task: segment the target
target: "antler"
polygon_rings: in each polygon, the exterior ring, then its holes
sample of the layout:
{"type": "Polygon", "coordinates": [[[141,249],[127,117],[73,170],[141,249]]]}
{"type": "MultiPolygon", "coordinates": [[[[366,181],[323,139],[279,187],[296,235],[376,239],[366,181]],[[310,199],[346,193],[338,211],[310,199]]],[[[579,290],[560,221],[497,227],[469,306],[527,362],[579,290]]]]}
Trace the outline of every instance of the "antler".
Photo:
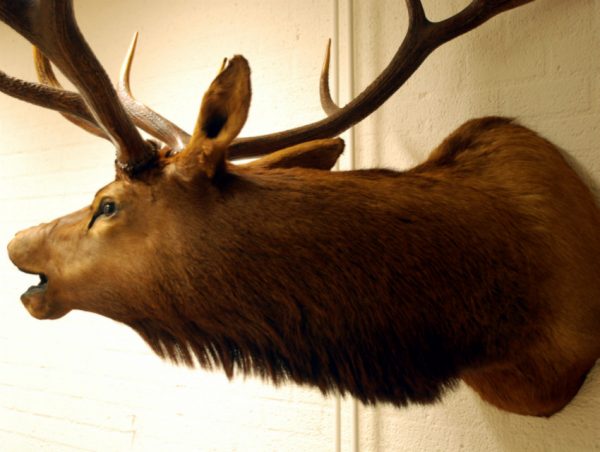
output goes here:
{"type": "MultiPolygon", "coordinates": [[[[43,85],[48,86],[65,91],[56,77],[54,73],[50,62],[37,47],[34,46],[33,53],[34,63],[38,79],[43,85]]],[[[62,111],[61,114],[68,120],[76,125],[93,134],[102,138],[111,140],[108,136],[96,122],[90,114],[90,118],[81,118],[79,115],[62,111]]],[[[79,97],[81,103],[85,106],[85,104],[81,98],[81,96],[75,93],[71,93],[75,96],[79,97]]]]}
{"type": "Polygon", "coordinates": [[[42,107],[77,116],[81,119],[95,124],[95,120],[92,116],[79,94],[64,90],[25,81],[12,77],[1,71],[0,72],[0,91],[13,97],[42,107]]]}
{"type": "Polygon", "coordinates": [[[337,112],[340,108],[335,102],[332,98],[330,91],[329,82],[330,51],[331,47],[331,39],[329,39],[326,49],[326,53],[324,62],[320,78],[320,99],[322,107],[324,111],[327,115],[331,115],[337,112]]]}
{"type": "MultiPolygon", "coordinates": [[[[136,33],[122,66],[117,91],[119,97],[128,114],[132,117],[135,125],[140,127],[154,137],[162,141],[175,151],[180,151],[189,140],[191,136],[177,126],[134,98],[131,92],[129,80],[132,62],[138,37],[136,33]]],[[[65,91],[55,76],[50,62],[37,47],[34,47],[34,62],[39,81],[44,85],[65,91]]],[[[78,111],[72,112],[67,112],[59,110],[65,118],[89,132],[106,139],[110,139],[95,121],[91,115],[82,118],[78,111]]],[[[71,97],[81,99],[81,96],[75,93],[69,93],[71,97]]],[[[29,84],[36,87],[31,94],[36,93],[40,85],[29,84]]],[[[82,99],[76,103],[85,107],[82,99]]],[[[46,105],[50,108],[57,109],[56,105],[46,105]]],[[[0,83],[0,91],[3,87],[0,83]]],[[[9,94],[14,95],[14,92],[9,94]]]]}
{"type": "Polygon", "coordinates": [[[157,155],[155,147],[143,139],[122,106],[106,73],[81,34],[73,14],[72,0],[2,0],[0,4],[0,19],[5,22],[42,51],[63,73],[77,88],[96,121],[111,139],[117,148],[117,164],[120,169],[132,175],[153,161],[157,155]]]}
{"type": "Polygon", "coordinates": [[[324,87],[323,77],[328,78],[328,56],[323,70],[324,74],[321,78],[321,97],[323,107],[328,115],[325,119],[300,127],[272,134],[253,137],[240,138],[233,142],[229,149],[229,158],[241,158],[261,155],[306,141],[336,136],[368,116],[387,100],[409,78],[432,51],[446,42],[475,28],[501,12],[515,8],[534,0],[474,0],[460,12],[453,16],[440,22],[430,22],[427,18],[420,0],[405,0],[409,18],[408,30],[404,39],[390,63],[383,71],[364,91],[342,108],[337,107],[331,99],[327,83],[324,87]]]}
{"type": "Polygon", "coordinates": [[[121,69],[117,91],[119,97],[126,109],[131,114],[135,124],[153,136],[163,141],[174,151],[181,151],[190,140],[190,135],[176,125],[133,97],[130,86],[130,74],[132,61],[134,56],[138,37],[138,33],[135,34],[121,69]]]}

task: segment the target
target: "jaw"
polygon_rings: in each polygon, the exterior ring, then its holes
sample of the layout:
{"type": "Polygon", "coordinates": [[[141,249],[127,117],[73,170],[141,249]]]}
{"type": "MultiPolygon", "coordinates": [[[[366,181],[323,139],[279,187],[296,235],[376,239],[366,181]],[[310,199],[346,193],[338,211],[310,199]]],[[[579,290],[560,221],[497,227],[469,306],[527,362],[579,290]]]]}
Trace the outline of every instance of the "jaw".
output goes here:
{"type": "Polygon", "coordinates": [[[60,306],[56,303],[53,303],[45,299],[43,291],[33,294],[28,291],[21,296],[21,301],[30,314],[37,319],[43,320],[46,319],[57,319],[62,317],[67,314],[70,310],[60,306]]]}
{"type": "MultiPolygon", "coordinates": [[[[31,287],[20,296],[21,301],[27,310],[34,318],[41,319],[57,319],[62,317],[67,314],[70,310],[54,300],[50,294],[49,287],[50,282],[44,273],[39,273],[40,283],[31,287]]],[[[26,271],[25,273],[36,273],[26,271]]]]}

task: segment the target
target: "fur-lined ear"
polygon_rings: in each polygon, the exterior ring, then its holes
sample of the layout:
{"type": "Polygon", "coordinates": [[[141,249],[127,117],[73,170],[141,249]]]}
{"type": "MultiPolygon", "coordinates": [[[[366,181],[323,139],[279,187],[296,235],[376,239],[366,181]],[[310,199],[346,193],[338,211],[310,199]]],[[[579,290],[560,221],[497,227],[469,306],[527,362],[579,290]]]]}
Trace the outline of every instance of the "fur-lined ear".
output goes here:
{"type": "Polygon", "coordinates": [[[309,141],[301,144],[283,149],[240,166],[244,168],[264,168],[268,169],[279,168],[306,168],[326,170],[330,170],[335,164],[337,160],[344,150],[344,141],[340,138],[309,141]]]}
{"type": "Polygon", "coordinates": [[[250,75],[250,69],[248,63],[243,57],[238,55],[232,58],[211,84],[203,98],[199,114],[193,134],[186,148],[181,152],[178,161],[179,169],[192,176],[189,172],[202,173],[212,179],[217,173],[225,168],[225,164],[227,149],[232,140],[239,134],[247,118],[251,98],[250,75]]]}

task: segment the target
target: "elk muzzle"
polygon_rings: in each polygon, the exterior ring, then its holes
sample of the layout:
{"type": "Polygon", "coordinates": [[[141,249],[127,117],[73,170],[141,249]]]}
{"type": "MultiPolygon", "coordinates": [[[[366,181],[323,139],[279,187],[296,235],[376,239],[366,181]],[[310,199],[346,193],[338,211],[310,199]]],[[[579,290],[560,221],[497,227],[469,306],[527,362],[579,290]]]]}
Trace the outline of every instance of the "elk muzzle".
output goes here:
{"type": "Polygon", "coordinates": [[[60,224],[60,219],[52,222],[29,228],[19,232],[15,236],[10,242],[7,247],[10,260],[23,272],[39,276],[39,282],[35,285],[30,286],[21,296],[22,303],[32,316],[39,319],[56,319],[62,317],[71,310],[57,299],[57,288],[53,285],[54,276],[57,272],[56,259],[52,252],[51,244],[54,230],[60,224]]]}

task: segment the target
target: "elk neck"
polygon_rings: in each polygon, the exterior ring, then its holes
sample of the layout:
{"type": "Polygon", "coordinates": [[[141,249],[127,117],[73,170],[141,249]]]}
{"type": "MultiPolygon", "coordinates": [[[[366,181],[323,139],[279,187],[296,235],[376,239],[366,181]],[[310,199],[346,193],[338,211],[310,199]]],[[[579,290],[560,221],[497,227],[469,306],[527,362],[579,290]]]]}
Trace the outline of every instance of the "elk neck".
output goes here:
{"type": "MultiPolygon", "coordinates": [[[[523,344],[536,329],[524,334],[520,328],[533,307],[519,303],[529,289],[518,282],[532,269],[524,268],[521,245],[528,241],[514,216],[503,215],[503,201],[461,183],[445,180],[441,172],[433,176],[418,169],[402,173],[380,170],[334,173],[304,169],[232,171],[220,183],[218,196],[199,197],[196,209],[186,209],[185,247],[155,293],[160,315],[130,323],[160,355],[190,364],[193,354],[204,367],[222,366],[230,377],[236,370],[265,377],[277,382],[290,379],[298,383],[317,385],[324,393],[334,388],[353,394],[365,402],[386,401],[401,405],[410,400],[424,402],[436,399],[444,387],[453,383],[462,369],[504,356],[511,347],[507,341],[523,344]],[[487,303],[491,307],[484,312],[477,307],[487,303]],[[504,299],[501,307],[493,300],[504,299]],[[490,334],[504,328],[503,334],[490,334]]],[[[168,262],[174,258],[165,254],[156,261],[168,262]]]]}

